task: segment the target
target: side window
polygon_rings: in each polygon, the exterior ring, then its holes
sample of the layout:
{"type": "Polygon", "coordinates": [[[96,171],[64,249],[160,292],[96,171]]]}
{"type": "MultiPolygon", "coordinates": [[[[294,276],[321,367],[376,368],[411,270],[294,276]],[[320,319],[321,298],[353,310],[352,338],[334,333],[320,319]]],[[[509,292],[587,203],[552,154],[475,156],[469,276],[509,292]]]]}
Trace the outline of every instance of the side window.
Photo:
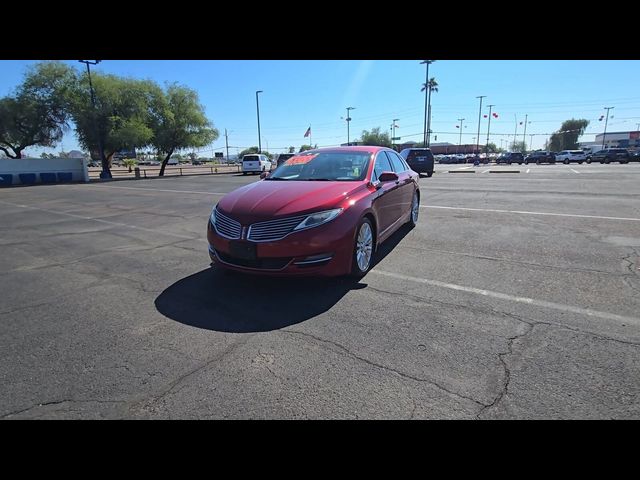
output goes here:
{"type": "Polygon", "coordinates": [[[393,169],[396,173],[400,173],[406,170],[406,169],[401,159],[402,158],[397,157],[393,152],[385,152],[389,158],[393,167],[393,169]]]}
{"type": "Polygon", "coordinates": [[[378,181],[380,174],[386,171],[388,172],[393,170],[387,157],[384,152],[379,152],[376,159],[373,172],[371,181],[374,182],[378,181]]]}

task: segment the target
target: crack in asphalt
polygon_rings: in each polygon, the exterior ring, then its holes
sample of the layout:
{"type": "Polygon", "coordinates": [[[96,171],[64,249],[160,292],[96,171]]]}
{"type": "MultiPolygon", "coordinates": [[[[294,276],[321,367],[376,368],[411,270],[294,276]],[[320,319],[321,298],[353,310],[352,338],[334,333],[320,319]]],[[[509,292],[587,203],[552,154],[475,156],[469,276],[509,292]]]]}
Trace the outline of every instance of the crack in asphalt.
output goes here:
{"type": "Polygon", "coordinates": [[[411,375],[388,366],[377,363],[363,357],[357,355],[342,345],[330,340],[321,338],[309,333],[288,329],[281,329],[280,332],[302,336],[312,338],[318,342],[332,345],[338,348],[340,352],[350,357],[374,367],[377,368],[394,373],[402,378],[418,382],[431,384],[453,396],[468,400],[481,407],[487,406],[485,404],[475,399],[450,390],[436,382],[432,380],[418,377],[411,375]]]}
{"type": "Polygon", "coordinates": [[[13,416],[38,408],[46,406],[63,404],[68,403],[76,404],[81,403],[125,403],[126,405],[127,402],[123,400],[84,400],[66,399],[61,400],[57,400],[39,403],[33,405],[29,407],[13,411],[6,414],[0,416],[0,419],[4,419],[13,416]]]}
{"type": "Polygon", "coordinates": [[[504,370],[504,375],[503,386],[494,399],[490,404],[482,408],[476,415],[476,419],[481,420],[481,415],[491,408],[495,406],[506,396],[511,378],[511,372],[504,357],[513,354],[513,345],[515,341],[522,338],[532,332],[535,326],[524,322],[528,327],[525,332],[508,338],[507,351],[498,353],[498,358],[504,370]]]}
{"type": "Polygon", "coordinates": [[[191,369],[165,385],[165,388],[158,393],[150,395],[136,402],[129,403],[129,411],[136,408],[142,409],[148,406],[143,404],[157,403],[163,398],[170,394],[177,386],[190,377],[204,370],[211,364],[220,360],[246,344],[255,334],[254,335],[250,335],[232,344],[222,352],[215,355],[199,365],[191,369]]]}

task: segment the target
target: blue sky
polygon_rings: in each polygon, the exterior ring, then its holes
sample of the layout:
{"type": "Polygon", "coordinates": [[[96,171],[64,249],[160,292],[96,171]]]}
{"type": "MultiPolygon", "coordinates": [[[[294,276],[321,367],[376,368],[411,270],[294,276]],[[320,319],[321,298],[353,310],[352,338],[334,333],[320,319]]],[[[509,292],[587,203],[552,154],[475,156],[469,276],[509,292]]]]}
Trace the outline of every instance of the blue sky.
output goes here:
{"type": "MultiPolygon", "coordinates": [[[[421,141],[424,121],[424,94],[419,90],[425,79],[425,67],[418,60],[348,61],[311,60],[201,61],[170,60],[160,61],[123,61],[105,60],[96,67],[98,71],[137,78],[149,78],[161,83],[178,82],[196,90],[208,116],[221,133],[220,138],[210,146],[200,150],[203,157],[224,149],[224,129],[229,130],[230,154],[258,143],[255,92],[260,89],[260,118],[263,149],[278,153],[291,145],[297,147],[309,141],[302,136],[311,125],[313,143],[323,147],[346,142],[347,128],[344,119],[347,106],[352,106],[351,139],[374,127],[388,130],[394,118],[398,118],[396,134],[403,140],[421,141]]],[[[491,121],[491,141],[499,146],[508,139],[512,142],[517,122],[518,141],[522,140],[523,126],[519,124],[528,114],[527,144],[533,141],[533,148],[541,148],[548,136],[559,128],[564,119],[585,118],[591,121],[582,140],[592,140],[605,126],[597,119],[605,112],[604,107],[612,107],[607,132],[636,130],[640,121],[640,61],[576,61],[438,60],[430,66],[429,77],[436,77],[440,90],[432,95],[432,141],[459,143],[459,118],[463,118],[462,143],[475,143],[478,126],[479,95],[485,95],[482,114],[488,114],[487,105],[492,104],[498,118],[491,121]]],[[[20,83],[26,67],[36,61],[0,60],[0,95],[7,95],[20,83]]],[[[63,150],[80,149],[72,130],[62,141],[63,150]]],[[[482,118],[480,136],[482,145],[486,142],[487,120],[482,118]]],[[[54,149],[28,149],[30,155],[61,150],[60,144],[54,149]]],[[[68,61],[76,68],[85,67],[76,61],[68,61]]]]}

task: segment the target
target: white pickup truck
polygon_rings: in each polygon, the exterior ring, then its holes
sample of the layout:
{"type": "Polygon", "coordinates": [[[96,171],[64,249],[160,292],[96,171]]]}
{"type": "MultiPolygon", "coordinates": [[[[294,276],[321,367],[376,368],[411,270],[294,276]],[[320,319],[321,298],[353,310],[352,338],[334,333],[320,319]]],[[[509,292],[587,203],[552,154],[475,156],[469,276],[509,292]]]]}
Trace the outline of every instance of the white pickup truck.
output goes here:
{"type": "Polygon", "coordinates": [[[272,167],[272,163],[266,155],[260,154],[248,154],[243,156],[242,163],[242,172],[244,176],[248,173],[259,173],[269,171],[271,171],[272,167]]]}

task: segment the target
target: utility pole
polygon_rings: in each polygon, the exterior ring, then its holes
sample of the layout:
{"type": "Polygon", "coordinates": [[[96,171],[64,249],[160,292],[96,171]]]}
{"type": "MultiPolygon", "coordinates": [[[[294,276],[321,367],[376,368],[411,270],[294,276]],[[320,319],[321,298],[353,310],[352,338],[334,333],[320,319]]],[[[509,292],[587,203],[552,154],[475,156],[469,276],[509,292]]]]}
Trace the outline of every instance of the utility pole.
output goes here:
{"type": "Polygon", "coordinates": [[[609,115],[609,111],[616,107],[604,107],[607,111],[607,115],[606,119],[604,132],[603,136],[602,149],[606,148],[605,147],[605,142],[607,127],[609,115]]]}
{"type": "Polygon", "coordinates": [[[228,135],[226,127],[225,130],[225,137],[226,153],[227,163],[229,163],[229,152],[228,139],[228,135]]]}
{"type": "Polygon", "coordinates": [[[485,96],[476,96],[478,97],[475,97],[480,99],[480,103],[478,121],[477,143],[476,146],[476,154],[479,154],[479,149],[480,129],[481,118],[482,104],[483,98],[487,97],[485,96]]]}
{"type": "Polygon", "coordinates": [[[256,96],[257,116],[258,136],[259,145],[259,149],[258,153],[261,153],[261,142],[260,125],[259,104],[258,95],[259,93],[263,93],[263,91],[256,91],[256,96]]]}
{"type": "Polygon", "coordinates": [[[526,132],[527,126],[528,114],[525,115],[524,130],[523,138],[524,148],[525,153],[526,151],[526,132]]]}
{"type": "Polygon", "coordinates": [[[530,146],[533,151],[533,141],[532,141],[534,134],[530,134],[529,137],[530,135],[530,146]]]}
{"type": "Polygon", "coordinates": [[[487,134],[486,147],[485,147],[487,158],[488,156],[488,147],[490,135],[490,126],[492,110],[492,107],[496,105],[493,105],[493,104],[488,106],[489,108],[488,125],[487,134]]]}
{"type": "Polygon", "coordinates": [[[457,120],[460,121],[460,128],[459,145],[458,152],[456,153],[460,153],[459,151],[461,147],[461,143],[462,129],[462,122],[466,119],[462,118],[457,120]]]}
{"type": "Polygon", "coordinates": [[[514,142],[513,140],[514,148],[517,142],[517,125],[518,127],[517,118],[517,114],[514,113],[515,123],[514,142]]]}
{"type": "Polygon", "coordinates": [[[356,108],[354,107],[348,107],[346,108],[347,112],[347,116],[346,118],[348,135],[347,139],[347,143],[348,147],[350,143],[350,133],[349,126],[351,119],[349,114],[350,110],[352,110],[356,108]]]}
{"type": "Polygon", "coordinates": [[[396,127],[397,129],[396,121],[400,120],[396,118],[397,119],[393,119],[392,124],[392,148],[394,144],[395,132],[396,127]]]}

